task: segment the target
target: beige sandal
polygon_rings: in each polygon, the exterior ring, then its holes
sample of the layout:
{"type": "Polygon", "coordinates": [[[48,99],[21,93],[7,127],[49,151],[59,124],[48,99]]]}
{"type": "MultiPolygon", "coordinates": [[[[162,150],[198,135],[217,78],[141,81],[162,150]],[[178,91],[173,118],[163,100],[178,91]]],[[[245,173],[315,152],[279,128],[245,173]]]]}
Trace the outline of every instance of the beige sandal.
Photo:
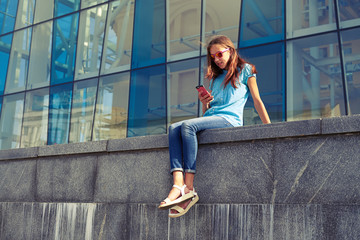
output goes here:
{"type": "Polygon", "coordinates": [[[187,213],[192,206],[195,205],[196,202],[198,202],[199,198],[198,194],[195,192],[195,188],[190,192],[193,192],[194,196],[191,201],[185,209],[182,208],[177,205],[171,208],[171,210],[175,210],[179,213],[174,214],[170,212],[169,211],[169,216],[170,218],[174,218],[182,216],[187,213]]]}
{"type": "Polygon", "coordinates": [[[178,198],[172,201],[168,198],[162,201],[166,203],[161,205],[157,208],[164,210],[166,210],[174,206],[194,197],[194,193],[193,191],[189,191],[191,192],[185,194],[185,191],[186,185],[181,186],[183,187],[176,186],[178,185],[174,185],[172,186],[180,190],[181,194],[182,195],[178,198]]]}

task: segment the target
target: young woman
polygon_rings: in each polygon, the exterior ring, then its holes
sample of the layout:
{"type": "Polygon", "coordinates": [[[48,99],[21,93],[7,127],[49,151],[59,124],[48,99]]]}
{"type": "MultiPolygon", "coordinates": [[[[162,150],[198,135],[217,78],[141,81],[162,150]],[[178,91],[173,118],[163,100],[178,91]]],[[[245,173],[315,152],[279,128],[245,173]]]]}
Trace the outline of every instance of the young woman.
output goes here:
{"type": "Polygon", "coordinates": [[[255,66],[248,63],[239,56],[231,40],[225,36],[214,36],[207,46],[207,60],[208,64],[206,77],[210,82],[210,92],[202,97],[200,92],[198,96],[202,104],[203,117],[187,120],[172,124],[169,128],[169,145],[171,172],[173,176],[174,185],[166,199],[160,203],[159,209],[171,209],[168,217],[178,217],[184,215],[199,199],[193,185],[194,177],[196,170],[196,159],[198,146],[196,133],[200,131],[207,129],[235,127],[243,125],[243,110],[250,91],[254,101],[254,105],[263,123],[270,123],[270,119],[263,103],[260,97],[256,81],[256,71],[255,66]]]}

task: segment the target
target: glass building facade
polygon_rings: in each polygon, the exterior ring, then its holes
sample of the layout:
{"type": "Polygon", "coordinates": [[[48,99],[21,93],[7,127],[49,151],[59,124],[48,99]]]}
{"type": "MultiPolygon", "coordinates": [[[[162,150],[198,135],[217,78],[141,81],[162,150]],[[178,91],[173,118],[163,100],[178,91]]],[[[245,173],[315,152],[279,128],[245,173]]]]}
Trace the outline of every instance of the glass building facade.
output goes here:
{"type": "MultiPolygon", "coordinates": [[[[224,1],[210,0],[0,0],[0,134],[0,149],[6,149],[103,140],[167,133],[167,126],[176,121],[201,116],[201,107],[194,87],[199,84],[210,84],[203,78],[206,61],[206,43],[211,36],[221,34],[230,37],[243,57],[255,64],[258,70],[257,80],[262,98],[273,122],[289,121],[360,114],[360,0],[230,0],[224,1]]],[[[250,98],[245,106],[244,117],[245,125],[261,123],[250,98]]]]}

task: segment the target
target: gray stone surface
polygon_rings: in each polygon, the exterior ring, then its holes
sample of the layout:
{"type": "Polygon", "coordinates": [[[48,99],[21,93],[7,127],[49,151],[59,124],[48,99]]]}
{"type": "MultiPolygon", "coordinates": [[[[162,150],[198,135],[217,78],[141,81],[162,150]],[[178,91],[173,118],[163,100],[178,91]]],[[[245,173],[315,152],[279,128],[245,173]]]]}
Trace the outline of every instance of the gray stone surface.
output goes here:
{"type": "Polygon", "coordinates": [[[168,158],[168,152],[165,150],[153,150],[155,151],[134,152],[125,152],[113,153],[108,155],[104,155],[99,158],[95,191],[95,202],[110,202],[133,203],[158,203],[166,197],[171,187],[171,175],[169,174],[170,164],[168,158]]]}
{"type": "Polygon", "coordinates": [[[39,147],[39,156],[45,157],[46,156],[66,155],[88,153],[106,152],[107,144],[108,141],[102,141],[86,142],[82,143],[62,144],[51,145],[39,147]]]}
{"type": "Polygon", "coordinates": [[[331,118],[324,118],[322,121],[322,134],[345,133],[360,132],[360,115],[354,115],[352,116],[337,117],[331,118]]]}
{"type": "Polygon", "coordinates": [[[279,141],[275,146],[274,161],[274,179],[277,182],[275,202],[279,203],[314,203],[333,204],[337,203],[360,204],[360,170],[360,149],[357,147],[360,141],[360,135],[343,136],[337,135],[324,138],[317,137],[297,139],[288,139],[283,141],[279,141]]]}
{"type": "Polygon", "coordinates": [[[38,155],[38,147],[34,147],[30,148],[23,148],[15,149],[1,150],[0,153],[0,161],[3,160],[16,160],[23,159],[36,158],[38,155]]]}
{"type": "Polygon", "coordinates": [[[81,155],[70,158],[66,156],[62,157],[49,157],[38,161],[37,172],[37,200],[41,202],[92,202],[94,198],[94,190],[96,175],[97,156],[95,155],[91,156],[81,155]]]}
{"type": "Polygon", "coordinates": [[[272,198],[274,186],[273,180],[272,153],[273,143],[268,140],[263,142],[243,142],[242,144],[232,143],[224,145],[205,145],[200,147],[198,155],[197,166],[197,171],[194,185],[199,194],[201,203],[270,203],[272,198]]]}
{"type": "Polygon", "coordinates": [[[121,139],[109,140],[109,141],[107,149],[109,152],[118,151],[130,151],[139,150],[156,149],[167,148],[168,146],[168,136],[166,135],[155,135],[151,136],[146,136],[136,137],[121,139]]]}
{"type": "Polygon", "coordinates": [[[26,160],[21,160],[19,161],[14,161],[8,162],[4,161],[0,161],[0,202],[13,201],[35,201],[36,183],[36,161],[26,160]]]}
{"type": "Polygon", "coordinates": [[[281,138],[288,137],[319,135],[321,131],[320,124],[321,126],[321,119],[313,119],[315,120],[298,121],[282,123],[265,124],[232,128],[218,129],[213,129],[205,131],[199,134],[199,143],[204,144],[224,142],[233,142],[254,140],[261,139],[281,138]]]}

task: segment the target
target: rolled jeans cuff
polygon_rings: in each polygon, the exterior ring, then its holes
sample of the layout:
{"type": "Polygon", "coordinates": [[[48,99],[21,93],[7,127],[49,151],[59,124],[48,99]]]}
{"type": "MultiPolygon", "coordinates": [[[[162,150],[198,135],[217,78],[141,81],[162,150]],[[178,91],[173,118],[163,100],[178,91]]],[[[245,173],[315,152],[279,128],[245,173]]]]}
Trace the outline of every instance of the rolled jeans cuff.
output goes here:
{"type": "Polygon", "coordinates": [[[186,168],[185,173],[194,173],[195,175],[196,171],[197,170],[188,169],[187,170],[186,168]]]}
{"type": "Polygon", "coordinates": [[[174,168],[170,170],[171,175],[174,171],[179,171],[184,172],[184,169],[182,168],[174,168]]]}

